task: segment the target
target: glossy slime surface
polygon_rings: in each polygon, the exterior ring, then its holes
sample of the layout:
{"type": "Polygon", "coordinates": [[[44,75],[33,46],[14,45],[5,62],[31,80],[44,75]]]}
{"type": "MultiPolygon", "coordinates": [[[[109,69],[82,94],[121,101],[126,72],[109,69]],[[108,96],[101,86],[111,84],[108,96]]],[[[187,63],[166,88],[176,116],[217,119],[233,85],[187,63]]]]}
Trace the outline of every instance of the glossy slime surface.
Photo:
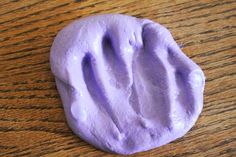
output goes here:
{"type": "Polygon", "coordinates": [[[130,154],[151,149],[168,143],[184,135],[195,123],[203,107],[203,93],[205,82],[205,78],[201,69],[181,51],[168,30],[161,25],[146,19],[140,19],[124,15],[116,14],[107,14],[87,17],[73,22],[60,31],[55,39],[52,47],[50,56],[51,68],[56,80],[56,84],[62,100],[68,123],[75,134],[96,147],[106,151],[122,154],[130,154]]]}

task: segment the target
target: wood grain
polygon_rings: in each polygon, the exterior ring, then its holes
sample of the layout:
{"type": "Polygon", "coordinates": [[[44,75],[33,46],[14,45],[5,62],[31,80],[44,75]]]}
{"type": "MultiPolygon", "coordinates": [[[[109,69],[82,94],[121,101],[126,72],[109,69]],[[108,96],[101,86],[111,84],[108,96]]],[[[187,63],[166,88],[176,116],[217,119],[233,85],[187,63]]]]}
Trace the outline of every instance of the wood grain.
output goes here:
{"type": "Polygon", "coordinates": [[[131,156],[174,156],[178,157],[189,156],[227,157],[236,155],[236,32],[236,0],[230,0],[160,0],[125,0],[121,1],[111,0],[83,0],[79,1],[65,0],[0,0],[0,7],[0,156],[112,156],[116,156],[96,149],[75,136],[67,126],[61,102],[55,86],[54,79],[51,72],[48,58],[52,41],[59,30],[75,19],[95,14],[112,13],[122,13],[142,18],[148,18],[164,25],[170,29],[177,42],[183,46],[183,51],[192,59],[202,67],[206,76],[205,100],[203,112],[195,125],[187,135],[167,145],[146,152],[138,153],[131,156]]]}

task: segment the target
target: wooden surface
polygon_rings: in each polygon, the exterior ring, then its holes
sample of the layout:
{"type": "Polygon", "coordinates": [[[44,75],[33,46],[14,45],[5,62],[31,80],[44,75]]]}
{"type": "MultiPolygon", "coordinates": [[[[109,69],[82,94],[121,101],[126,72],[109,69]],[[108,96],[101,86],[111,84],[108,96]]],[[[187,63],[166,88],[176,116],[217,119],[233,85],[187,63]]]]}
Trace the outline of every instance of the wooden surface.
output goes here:
{"type": "Polygon", "coordinates": [[[98,150],[75,136],[67,126],[61,103],[50,68],[48,56],[53,39],[59,30],[75,19],[95,14],[110,13],[123,13],[142,18],[148,18],[164,25],[169,28],[177,42],[184,46],[183,50],[187,55],[201,66],[206,76],[205,101],[203,111],[195,126],[182,138],[167,145],[146,152],[138,153],[132,156],[176,156],[180,157],[187,156],[206,156],[210,157],[227,156],[236,156],[236,0],[177,0],[173,1],[159,0],[84,0],[76,2],[71,0],[0,0],[0,7],[0,156],[89,156],[113,156],[111,154],[98,150]]]}

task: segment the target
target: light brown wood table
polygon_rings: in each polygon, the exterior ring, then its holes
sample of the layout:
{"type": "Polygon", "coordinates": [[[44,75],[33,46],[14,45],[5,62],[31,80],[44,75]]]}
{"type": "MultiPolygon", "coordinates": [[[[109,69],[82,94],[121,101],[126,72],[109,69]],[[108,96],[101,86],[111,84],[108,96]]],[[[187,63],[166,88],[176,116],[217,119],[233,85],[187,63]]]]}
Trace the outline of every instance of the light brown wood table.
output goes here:
{"type": "Polygon", "coordinates": [[[58,157],[65,156],[111,156],[113,155],[96,149],[73,134],[67,125],[60,99],[55,86],[54,78],[50,70],[49,57],[50,48],[53,40],[58,31],[75,19],[95,14],[110,13],[119,13],[131,15],[142,18],[148,18],[164,25],[171,31],[177,43],[183,46],[183,51],[203,69],[206,76],[206,86],[204,96],[205,100],[203,111],[195,126],[183,137],[167,145],[146,152],[138,153],[132,156],[174,156],[178,157],[191,156],[205,156],[209,157],[236,156],[236,0],[230,0],[117,0],[83,0],[76,2],[72,0],[0,0],[0,7],[0,156],[54,156],[58,157]]]}

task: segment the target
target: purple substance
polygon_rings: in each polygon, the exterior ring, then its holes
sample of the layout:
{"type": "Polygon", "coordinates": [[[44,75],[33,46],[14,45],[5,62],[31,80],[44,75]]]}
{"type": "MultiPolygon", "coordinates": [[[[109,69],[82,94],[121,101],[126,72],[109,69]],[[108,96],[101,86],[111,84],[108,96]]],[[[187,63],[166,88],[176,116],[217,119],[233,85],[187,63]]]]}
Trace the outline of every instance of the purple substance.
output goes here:
{"type": "Polygon", "coordinates": [[[139,19],[125,15],[113,14],[107,14],[88,17],[75,21],[59,32],[55,40],[51,49],[50,59],[52,71],[56,78],[56,84],[62,100],[68,124],[77,135],[89,143],[103,150],[121,154],[130,154],[151,149],[168,143],[186,134],[195,123],[203,107],[203,93],[205,82],[205,78],[203,73],[199,66],[198,66],[184,54],[176,43],[167,29],[159,24],[146,19],[139,19]]]}

